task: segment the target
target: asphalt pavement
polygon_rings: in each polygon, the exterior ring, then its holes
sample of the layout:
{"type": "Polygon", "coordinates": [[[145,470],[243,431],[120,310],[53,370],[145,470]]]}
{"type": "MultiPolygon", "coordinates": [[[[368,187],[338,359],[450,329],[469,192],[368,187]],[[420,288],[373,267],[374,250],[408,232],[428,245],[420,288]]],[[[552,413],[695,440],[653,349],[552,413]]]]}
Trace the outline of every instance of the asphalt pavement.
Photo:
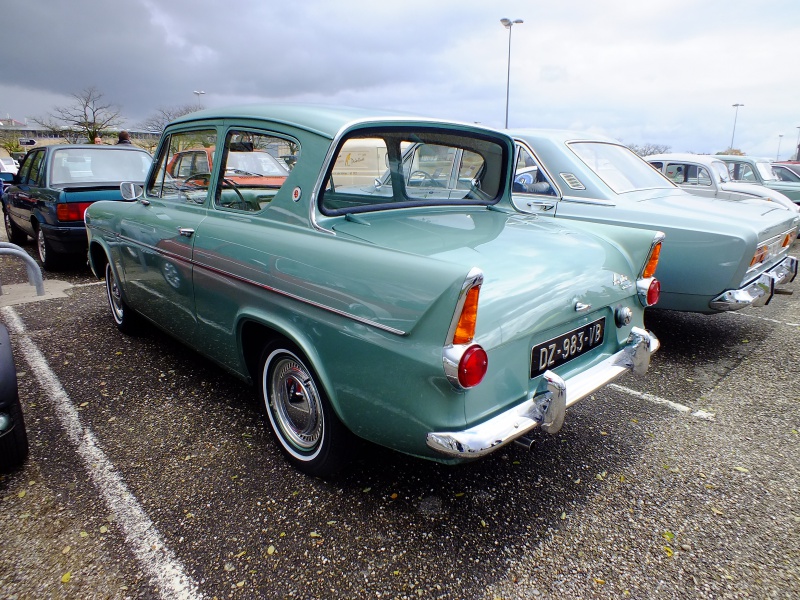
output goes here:
{"type": "Polygon", "coordinates": [[[645,322],[663,343],[646,377],[626,377],[570,409],[559,435],[538,434],[532,451],[514,445],[469,465],[447,467],[367,445],[350,471],[331,483],[307,477],[287,465],[268,429],[255,391],[156,329],[145,327],[133,338],[117,332],[109,315],[103,288],[85,267],[45,275],[46,297],[30,299],[25,294],[26,271],[19,260],[0,256],[0,320],[10,329],[31,449],[24,468],[0,479],[0,598],[466,598],[794,598],[800,596],[800,396],[797,373],[800,362],[800,293],[777,296],[767,307],[711,316],[651,311],[645,322]]]}

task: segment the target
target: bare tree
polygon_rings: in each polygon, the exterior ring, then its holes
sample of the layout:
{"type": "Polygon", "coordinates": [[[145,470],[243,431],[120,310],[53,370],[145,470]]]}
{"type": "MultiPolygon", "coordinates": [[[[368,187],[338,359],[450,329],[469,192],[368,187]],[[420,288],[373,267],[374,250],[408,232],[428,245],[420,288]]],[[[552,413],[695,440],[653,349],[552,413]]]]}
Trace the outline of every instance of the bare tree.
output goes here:
{"type": "Polygon", "coordinates": [[[74,100],[73,104],[54,108],[52,112],[45,117],[33,118],[35,122],[50,132],[62,137],[69,143],[76,143],[84,139],[92,141],[105,130],[119,127],[123,122],[119,108],[114,105],[103,101],[103,94],[92,85],[79,93],[71,94],[74,100]]]}
{"type": "Polygon", "coordinates": [[[23,151],[23,147],[19,143],[18,131],[0,131],[0,147],[6,150],[10,154],[23,151]]]}
{"type": "Polygon", "coordinates": [[[145,131],[160,135],[168,124],[173,120],[181,116],[195,112],[201,109],[201,106],[196,104],[187,104],[182,106],[164,107],[157,108],[157,112],[138,124],[138,127],[145,131]]]}
{"type": "Polygon", "coordinates": [[[661,154],[670,152],[671,148],[669,145],[650,143],[645,143],[640,145],[636,144],[626,144],[630,149],[638,155],[643,157],[655,154],[661,154]]]}

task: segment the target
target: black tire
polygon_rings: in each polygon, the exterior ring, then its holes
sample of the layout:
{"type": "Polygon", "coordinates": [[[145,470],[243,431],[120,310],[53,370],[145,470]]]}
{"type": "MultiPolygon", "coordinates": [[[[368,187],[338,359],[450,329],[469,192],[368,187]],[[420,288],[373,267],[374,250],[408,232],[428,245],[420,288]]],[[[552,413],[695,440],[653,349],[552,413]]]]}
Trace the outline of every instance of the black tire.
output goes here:
{"type": "Polygon", "coordinates": [[[16,371],[10,339],[7,329],[0,323],[0,421],[2,421],[0,433],[0,472],[8,472],[22,465],[28,454],[28,439],[19,398],[16,371]]]}
{"type": "Polygon", "coordinates": [[[9,472],[21,466],[27,458],[29,449],[28,438],[21,407],[18,397],[8,408],[8,413],[13,424],[11,429],[0,434],[0,472],[9,472]]]}
{"type": "Polygon", "coordinates": [[[36,243],[39,257],[44,269],[50,271],[58,269],[62,265],[61,257],[54,252],[41,227],[39,227],[35,230],[36,234],[36,243]]]}
{"type": "Polygon", "coordinates": [[[263,351],[260,362],[260,385],[262,397],[271,427],[289,461],[299,470],[311,476],[326,478],[334,476],[349,462],[353,446],[354,436],[341,422],[333,410],[315,374],[307,365],[307,361],[293,345],[286,343],[269,344],[263,351]]]}
{"type": "Polygon", "coordinates": [[[136,314],[125,302],[110,262],[107,262],[105,268],[105,279],[107,298],[111,314],[115,324],[120,331],[129,335],[135,333],[138,323],[138,319],[136,314]]]}
{"type": "Polygon", "coordinates": [[[18,245],[20,245],[26,242],[28,236],[17,225],[13,223],[7,210],[4,210],[4,222],[6,234],[9,242],[18,245]]]}

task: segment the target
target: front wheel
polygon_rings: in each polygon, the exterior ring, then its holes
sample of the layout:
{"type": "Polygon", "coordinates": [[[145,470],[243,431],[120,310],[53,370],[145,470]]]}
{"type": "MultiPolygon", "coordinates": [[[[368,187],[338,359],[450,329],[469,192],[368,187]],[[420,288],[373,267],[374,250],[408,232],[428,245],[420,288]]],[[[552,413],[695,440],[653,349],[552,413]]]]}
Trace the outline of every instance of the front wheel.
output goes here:
{"type": "Polygon", "coordinates": [[[324,392],[318,384],[316,377],[298,350],[288,344],[277,344],[266,346],[260,358],[261,392],[271,427],[289,460],[298,469],[312,476],[327,477],[335,475],[348,461],[352,447],[353,437],[333,411],[324,392]]]}
{"type": "Polygon", "coordinates": [[[120,287],[109,261],[105,268],[105,278],[107,298],[112,317],[118,329],[124,333],[130,334],[134,332],[136,325],[136,315],[128,306],[123,299],[120,287]]]}

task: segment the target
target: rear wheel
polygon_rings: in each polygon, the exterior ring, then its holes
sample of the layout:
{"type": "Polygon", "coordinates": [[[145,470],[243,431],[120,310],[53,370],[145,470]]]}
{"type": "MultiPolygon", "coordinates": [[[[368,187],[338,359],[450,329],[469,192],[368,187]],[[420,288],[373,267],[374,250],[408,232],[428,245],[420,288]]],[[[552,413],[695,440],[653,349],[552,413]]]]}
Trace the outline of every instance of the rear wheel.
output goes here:
{"type": "Polygon", "coordinates": [[[11,429],[4,432],[0,432],[0,472],[8,472],[20,466],[24,462],[27,457],[29,448],[27,434],[20,403],[18,398],[15,398],[8,408],[8,416],[0,414],[0,419],[10,419],[11,429]]]}
{"type": "Polygon", "coordinates": [[[105,279],[107,296],[108,302],[112,317],[118,329],[124,333],[130,334],[134,332],[136,325],[137,318],[135,313],[130,309],[123,299],[120,287],[109,261],[105,268],[105,279]]]}
{"type": "Polygon", "coordinates": [[[271,427],[289,460],[298,469],[312,476],[329,477],[340,471],[348,461],[352,450],[353,436],[341,422],[333,410],[315,375],[297,349],[286,343],[267,345],[261,356],[261,392],[271,427]]]}
{"type": "Polygon", "coordinates": [[[45,270],[55,270],[60,266],[61,262],[60,257],[54,252],[50,243],[47,239],[41,227],[39,227],[36,231],[37,246],[39,257],[45,270]]]}
{"type": "Polygon", "coordinates": [[[15,244],[19,245],[23,243],[27,240],[27,235],[18,227],[14,224],[6,210],[4,210],[4,222],[6,234],[9,242],[15,244]]]}

